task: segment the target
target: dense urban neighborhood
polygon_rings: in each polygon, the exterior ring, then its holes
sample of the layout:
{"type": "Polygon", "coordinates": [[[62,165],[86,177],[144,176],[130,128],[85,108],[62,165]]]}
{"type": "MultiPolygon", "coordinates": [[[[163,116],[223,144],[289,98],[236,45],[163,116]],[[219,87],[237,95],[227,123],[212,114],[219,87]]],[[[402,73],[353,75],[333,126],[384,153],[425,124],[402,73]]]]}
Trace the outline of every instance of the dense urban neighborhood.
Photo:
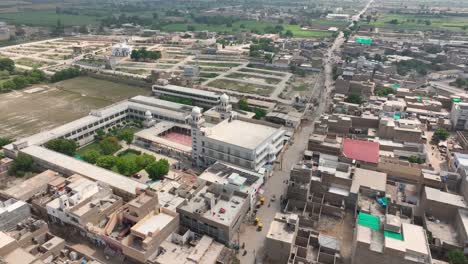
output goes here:
{"type": "Polygon", "coordinates": [[[468,1],[402,0],[171,0],[1,0],[0,5],[0,264],[248,264],[252,263],[285,264],[468,264],[468,1]]]}

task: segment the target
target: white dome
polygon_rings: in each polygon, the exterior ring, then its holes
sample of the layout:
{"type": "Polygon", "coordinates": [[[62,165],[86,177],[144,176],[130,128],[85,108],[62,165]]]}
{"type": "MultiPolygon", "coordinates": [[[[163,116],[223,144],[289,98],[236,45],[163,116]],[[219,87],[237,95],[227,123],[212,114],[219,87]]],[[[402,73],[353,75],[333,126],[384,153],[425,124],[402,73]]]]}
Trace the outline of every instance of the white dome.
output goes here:
{"type": "Polygon", "coordinates": [[[148,109],[145,113],[145,116],[150,117],[152,116],[152,114],[148,109]]]}
{"type": "Polygon", "coordinates": [[[221,102],[225,103],[229,101],[229,99],[228,95],[224,94],[222,94],[220,98],[221,102]]]}
{"type": "Polygon", "coordinates": [[[192,115],[196,115],[194,116],[201,114],[201,109],[198,107],[196,106],[192,108],[192,115]]]}

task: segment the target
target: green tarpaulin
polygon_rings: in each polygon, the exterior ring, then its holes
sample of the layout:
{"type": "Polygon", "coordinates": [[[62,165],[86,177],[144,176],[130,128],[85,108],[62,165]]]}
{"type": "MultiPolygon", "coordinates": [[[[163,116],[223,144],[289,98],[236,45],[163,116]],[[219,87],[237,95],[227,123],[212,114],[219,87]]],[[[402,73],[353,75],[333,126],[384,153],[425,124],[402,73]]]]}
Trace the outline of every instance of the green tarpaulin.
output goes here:
{"type": "Polygon", "coordinates": [[[461,100],[460,98],[459,98],[452,98],[452,101],[457,103],[462,101],[461,100]]]}
{"type": "Polygon", "coordinates": [[[400,85],[398,83],[394,83],[393,86],[394,89],[400,88],[400,85]]]}
{"type": "Polygon", "coordinates": [[[362,44],[371,45],[373,41],[372,39],[368,38],[356,38],[356,42],[362,44]]]}
{"type": "Polygon", "coordinates": [[[395,119],[401,119],[401,114],[397,113],[395,113],[393,117],[395,119]]]}
{"type": "Polygon", "coordinates": [[[389,231],[384,231],[384,236],[387,237],[402,241],[403,241],[403,235],[401,233],[397,233],[389,231]]]}
{"type": "Polygon", "coordinates": [[[379,230],[380,228],[380,221],[379,217],[372,215],[366,213],[360,212],[358,216],[358,224],[364,226],[368,227],[371,229],[375,230],[379,230]]]}

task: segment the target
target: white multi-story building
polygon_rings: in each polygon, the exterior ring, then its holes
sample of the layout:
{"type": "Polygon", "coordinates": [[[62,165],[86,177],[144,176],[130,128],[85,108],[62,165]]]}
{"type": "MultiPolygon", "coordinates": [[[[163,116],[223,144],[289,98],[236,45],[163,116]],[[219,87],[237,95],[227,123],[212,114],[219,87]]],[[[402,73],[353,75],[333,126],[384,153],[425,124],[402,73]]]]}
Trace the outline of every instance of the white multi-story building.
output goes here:
{"type": "Polygon", "coordinates": [[[468,128],[468,121],[467,123],[468,117],[468,103],[462,102],[460,103],[455,103],[453,104],[450,116],[451,122],[452,122],[452,126],[454,130],[467,130],[468,128]]]}
{"type": "Polygon", "coordinates": [[[194,106],[189,122],[191,126],[192,134],[192,158],[198,166],[208,166],[219,160],[256,171],[260,170],[261,168],[274,162],[285,143],[285,131],[282,127],[267,123],[244,118],[239,118],[235,112],[232,111],[227,94],[220,97],[221,104],[216,108],[220,115],[222,121],[212,126],[207,126],[204,119],[200,108],[194,106]]]}

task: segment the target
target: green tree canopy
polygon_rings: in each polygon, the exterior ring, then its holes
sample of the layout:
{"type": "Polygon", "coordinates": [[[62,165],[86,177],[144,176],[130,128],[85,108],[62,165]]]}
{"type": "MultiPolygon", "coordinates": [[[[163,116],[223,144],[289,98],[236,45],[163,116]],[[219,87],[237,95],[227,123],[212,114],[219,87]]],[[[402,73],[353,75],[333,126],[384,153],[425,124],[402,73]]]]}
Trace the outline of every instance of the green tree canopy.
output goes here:
{"type": "Polygon", "coordinates": [[[450,264],[468,264],[468,261],[463,252],[464,251],[458,250],[453,250],[448,253],[448,257],[450,264]]]}
{"type": "Polygon", "coordinates": [[[99,142],[99,145],[103,154],[106,155],[110,155],[114,153],[120,149],[121,147],[119,143],[119,140],[115,137],[107,137],[105,138],[99,142]]]}
{"type": "Polygon", "coordinates": [[[107,169],[112,169],[112,168],[115,164],[117,158],[115,156],[109,155],[104,155],[106,156],[102,156],[97,159],[96,164],[98,166],[107,169]]]}
{"type": "Polygon", "coordinates": [[[89,163],[94,164],[96,163],[99,157],[101,157],[101,154],[96,150],[90,150],[86,152],[82,155],[83,160],[89,163]]]}
{"type": "Polygon", "coordinates": [[[33,171],[35,169],[34,166],[34,162],[32,157],[28,155],[23,153],[19,153],[13,164],[10,168],[9,170],[9,174],[12,175],[20,176],[20,177],[24,176],[25,172],[33,171]]]}
{"type": "Polygon", "coordinates": [[[0,58],[0,71],[6,70],[7,71],[12,72],[15,68],[15,63],[12,59],[8,58],[0,58]]]}
{"type": "Polygon", "coordinates": [[[450,133],[446,130],[442,128],[437,128],[439,129],[436,129],[433,135],[431,140],[435,143],[439,143],[441,141],[447,140],[450,135],[450,133]]]}
{"type": "Polygon", "coordinates": [[[66,155],[71,156],[75,155],[77,147],[78,147],[76,142],[72,140],[66,139],[55,139],[48,141],[45,145],[46,149],[47,148],[66,155]]]}
{"type": "Polygon", "coordinates": [[[0,148],[13,142],[12,141],[12,140],[8,138],[2,137],[0,137],[0,148]]]}
{"type": "Polygon", "coordinates": [[[133,141],[134,136],[134,132],[130,129],[122,129],[117,132],[117,135],[116,135],[119,140],[123,140],[124,141],[128,144],[131,144],[133,141]]]}
{"type": "Polygon", "coordinates": [[[147,166],[145,170],[146,170],[150,178],[155,181],[157,180],[161,180],[169,171],[170,167],[169,162],[165,159],[161,159],[159,160],[151,163],[147,166]]]}
{"type": "Polygon", "coordinates": [[[361,96],[357,94],[350,94],[346,99],[345,97],[345,102],[356,104],[361,104],[363,101],[361,96]]]}
{"type": "Polygon", "coordinates": [[[145,153],[136,157],[135,162],[137,166],[137,167],[141,168],[145,168],[150,164],[156,161],[156,158],[153,156],[145,153]]]}

